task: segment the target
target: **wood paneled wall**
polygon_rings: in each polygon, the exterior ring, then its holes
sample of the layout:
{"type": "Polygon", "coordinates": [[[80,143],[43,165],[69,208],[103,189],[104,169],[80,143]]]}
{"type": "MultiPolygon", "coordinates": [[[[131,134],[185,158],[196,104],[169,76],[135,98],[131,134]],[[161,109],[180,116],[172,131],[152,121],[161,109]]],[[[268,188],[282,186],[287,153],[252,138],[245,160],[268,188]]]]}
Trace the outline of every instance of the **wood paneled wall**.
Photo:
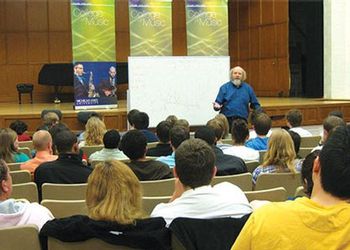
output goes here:
{"type": "MultiPolygon", "coordinates": [[[[70,0],[0,0],[0,102],[17,102],[16,84],[22,82],[29,82],[34,84],[34,102],[46,102],[50,100],[49,94],[53,92],[52,87],[42,86],[37,84],[38,73],[42,65],[46,63],[62,63],[71,62],[72,58],[71,43],[70,6],[70,0]]],[[[287,95],[289,87],[288,39],[288,0],[231,0],[229,4],[229,48],[232,66],[239,64],[247,70],[248,80],[254,87],[258,95],[265,96],[275,96],[279,94],[287,95]]],[[[116,61],[125,63],[130,52],[128,4],[127,0],[116,0],[116,44],[117,52],[116,61]]],[[[186,43],[185,0],[173,0],[173,54],[180,56],[187,55],[186,43]]],[[[64,87],[62,91],[72,93],[72,88],[64,87]]],[[[23,96],[25,101],[27,97],[23,96]]]]}

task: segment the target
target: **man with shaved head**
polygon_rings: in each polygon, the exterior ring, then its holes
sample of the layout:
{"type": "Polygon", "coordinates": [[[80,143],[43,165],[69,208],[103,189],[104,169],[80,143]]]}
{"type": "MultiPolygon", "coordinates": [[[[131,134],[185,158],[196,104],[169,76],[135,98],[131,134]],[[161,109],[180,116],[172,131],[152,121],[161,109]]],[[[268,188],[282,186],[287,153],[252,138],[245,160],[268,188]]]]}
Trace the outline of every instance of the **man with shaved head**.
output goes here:
{"type": "Polygon", "coordinates": [[[33,144],[35,151],[36,149],[36,154],[34,158],[22,164],[21,165],[21,169],[30,171],[32,175],[33,174],[35,170],[41,163],[56,160],[58,156],[57,155],[53,155],[52,150],[52,140],[51,136],[49,132],[45,130],[40,130],[36,132],[35,132],[33,136],[33,144]]]}

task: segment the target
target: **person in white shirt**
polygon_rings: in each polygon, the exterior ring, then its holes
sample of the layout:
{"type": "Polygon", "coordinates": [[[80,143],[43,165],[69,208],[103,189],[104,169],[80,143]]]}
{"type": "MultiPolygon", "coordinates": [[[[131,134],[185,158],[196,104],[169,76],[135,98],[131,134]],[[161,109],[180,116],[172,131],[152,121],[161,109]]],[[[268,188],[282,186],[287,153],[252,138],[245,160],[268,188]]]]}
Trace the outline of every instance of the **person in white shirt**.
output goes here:
{"type": "Polygon", "coordinates": [[[301,137],[311,137],[312,135],[312,133],[301,127],[303,117],[301,111],[297,109],[292,109],[288,111],[286,115],[287,125],[291,131],[298,133],[300,136],[301,137]]]}
{"type": "Polygon", "coordinates": [[[207,218],[232,217],[239,218],[253,211],[246,197],[241,189],[233,184],[225,182],[218,184],[213,187],[210,184],[212,179],[215,175],[217,170],[215,166],[215,155],[213,150],[207,143],[200,139],[190,139],[183,142],[176,150],[174,174],[176,178],[175,183],[175,190],[169,203],[162,203],[157,205],[151,213],[151,217],[164,217],[168,227],[174,218],[178,217],[199,218],[207,218]]]}
{"type": "Polygon", "coordinates": [[[50,211],[46,208],[42,206],[37,203],[30,203],[26,200],[20,200],[10,199],[12,192],[12,179],[7,164],[2,160],[0,160],[0,220],[0,227],[4,227],[17,226],[28,224],[33,224],[37,226],[39,230],[48,221],[54,219],[54,217],[50,211]]]}
{"type": "Polygon", "coordinates": [[[248,125],[246,121],[242,119],[237,119],[232,122],[232,129],[231,134],[232,136],[233,146],[222,149],[224,153],[224,154],[231,155],[239,157],[245,161],[259,161],[260,155],[259,156],[259,151],[253,149],[245,146],[245,142],[249,139],[249,132],[248,125]]]}

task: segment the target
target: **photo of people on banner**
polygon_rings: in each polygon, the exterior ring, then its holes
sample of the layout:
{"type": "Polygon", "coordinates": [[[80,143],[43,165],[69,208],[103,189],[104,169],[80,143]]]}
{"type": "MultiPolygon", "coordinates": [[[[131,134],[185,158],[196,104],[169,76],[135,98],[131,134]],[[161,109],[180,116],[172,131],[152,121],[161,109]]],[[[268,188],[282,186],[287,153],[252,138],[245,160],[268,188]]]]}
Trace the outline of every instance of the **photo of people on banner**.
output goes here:
{"type": "Polygon", "coordinates": [[[117,103],[117,97],[116,93],[117,89],[117,70],[115,62],[75,62],[73,70],[74,70],[74,84],[75,104],[76,108],[81,107],[83,108],[86,107],[105,105],[115,107],[117,103]]]}

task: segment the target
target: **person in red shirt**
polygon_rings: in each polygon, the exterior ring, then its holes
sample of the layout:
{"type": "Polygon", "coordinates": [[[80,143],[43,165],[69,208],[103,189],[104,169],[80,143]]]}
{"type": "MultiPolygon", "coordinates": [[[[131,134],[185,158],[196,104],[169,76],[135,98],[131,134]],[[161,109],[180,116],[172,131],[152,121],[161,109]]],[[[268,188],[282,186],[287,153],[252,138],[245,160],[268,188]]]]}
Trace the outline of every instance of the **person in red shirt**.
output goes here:
{"type": "Polygon", "coordinates": [[[28,128],[28,127],[26,123],[20,120],[16,120],[10,124],[10,128],[16,132],[18,136],[18,141],[30,141],[33,139],[26,133],[28,128]]]}

